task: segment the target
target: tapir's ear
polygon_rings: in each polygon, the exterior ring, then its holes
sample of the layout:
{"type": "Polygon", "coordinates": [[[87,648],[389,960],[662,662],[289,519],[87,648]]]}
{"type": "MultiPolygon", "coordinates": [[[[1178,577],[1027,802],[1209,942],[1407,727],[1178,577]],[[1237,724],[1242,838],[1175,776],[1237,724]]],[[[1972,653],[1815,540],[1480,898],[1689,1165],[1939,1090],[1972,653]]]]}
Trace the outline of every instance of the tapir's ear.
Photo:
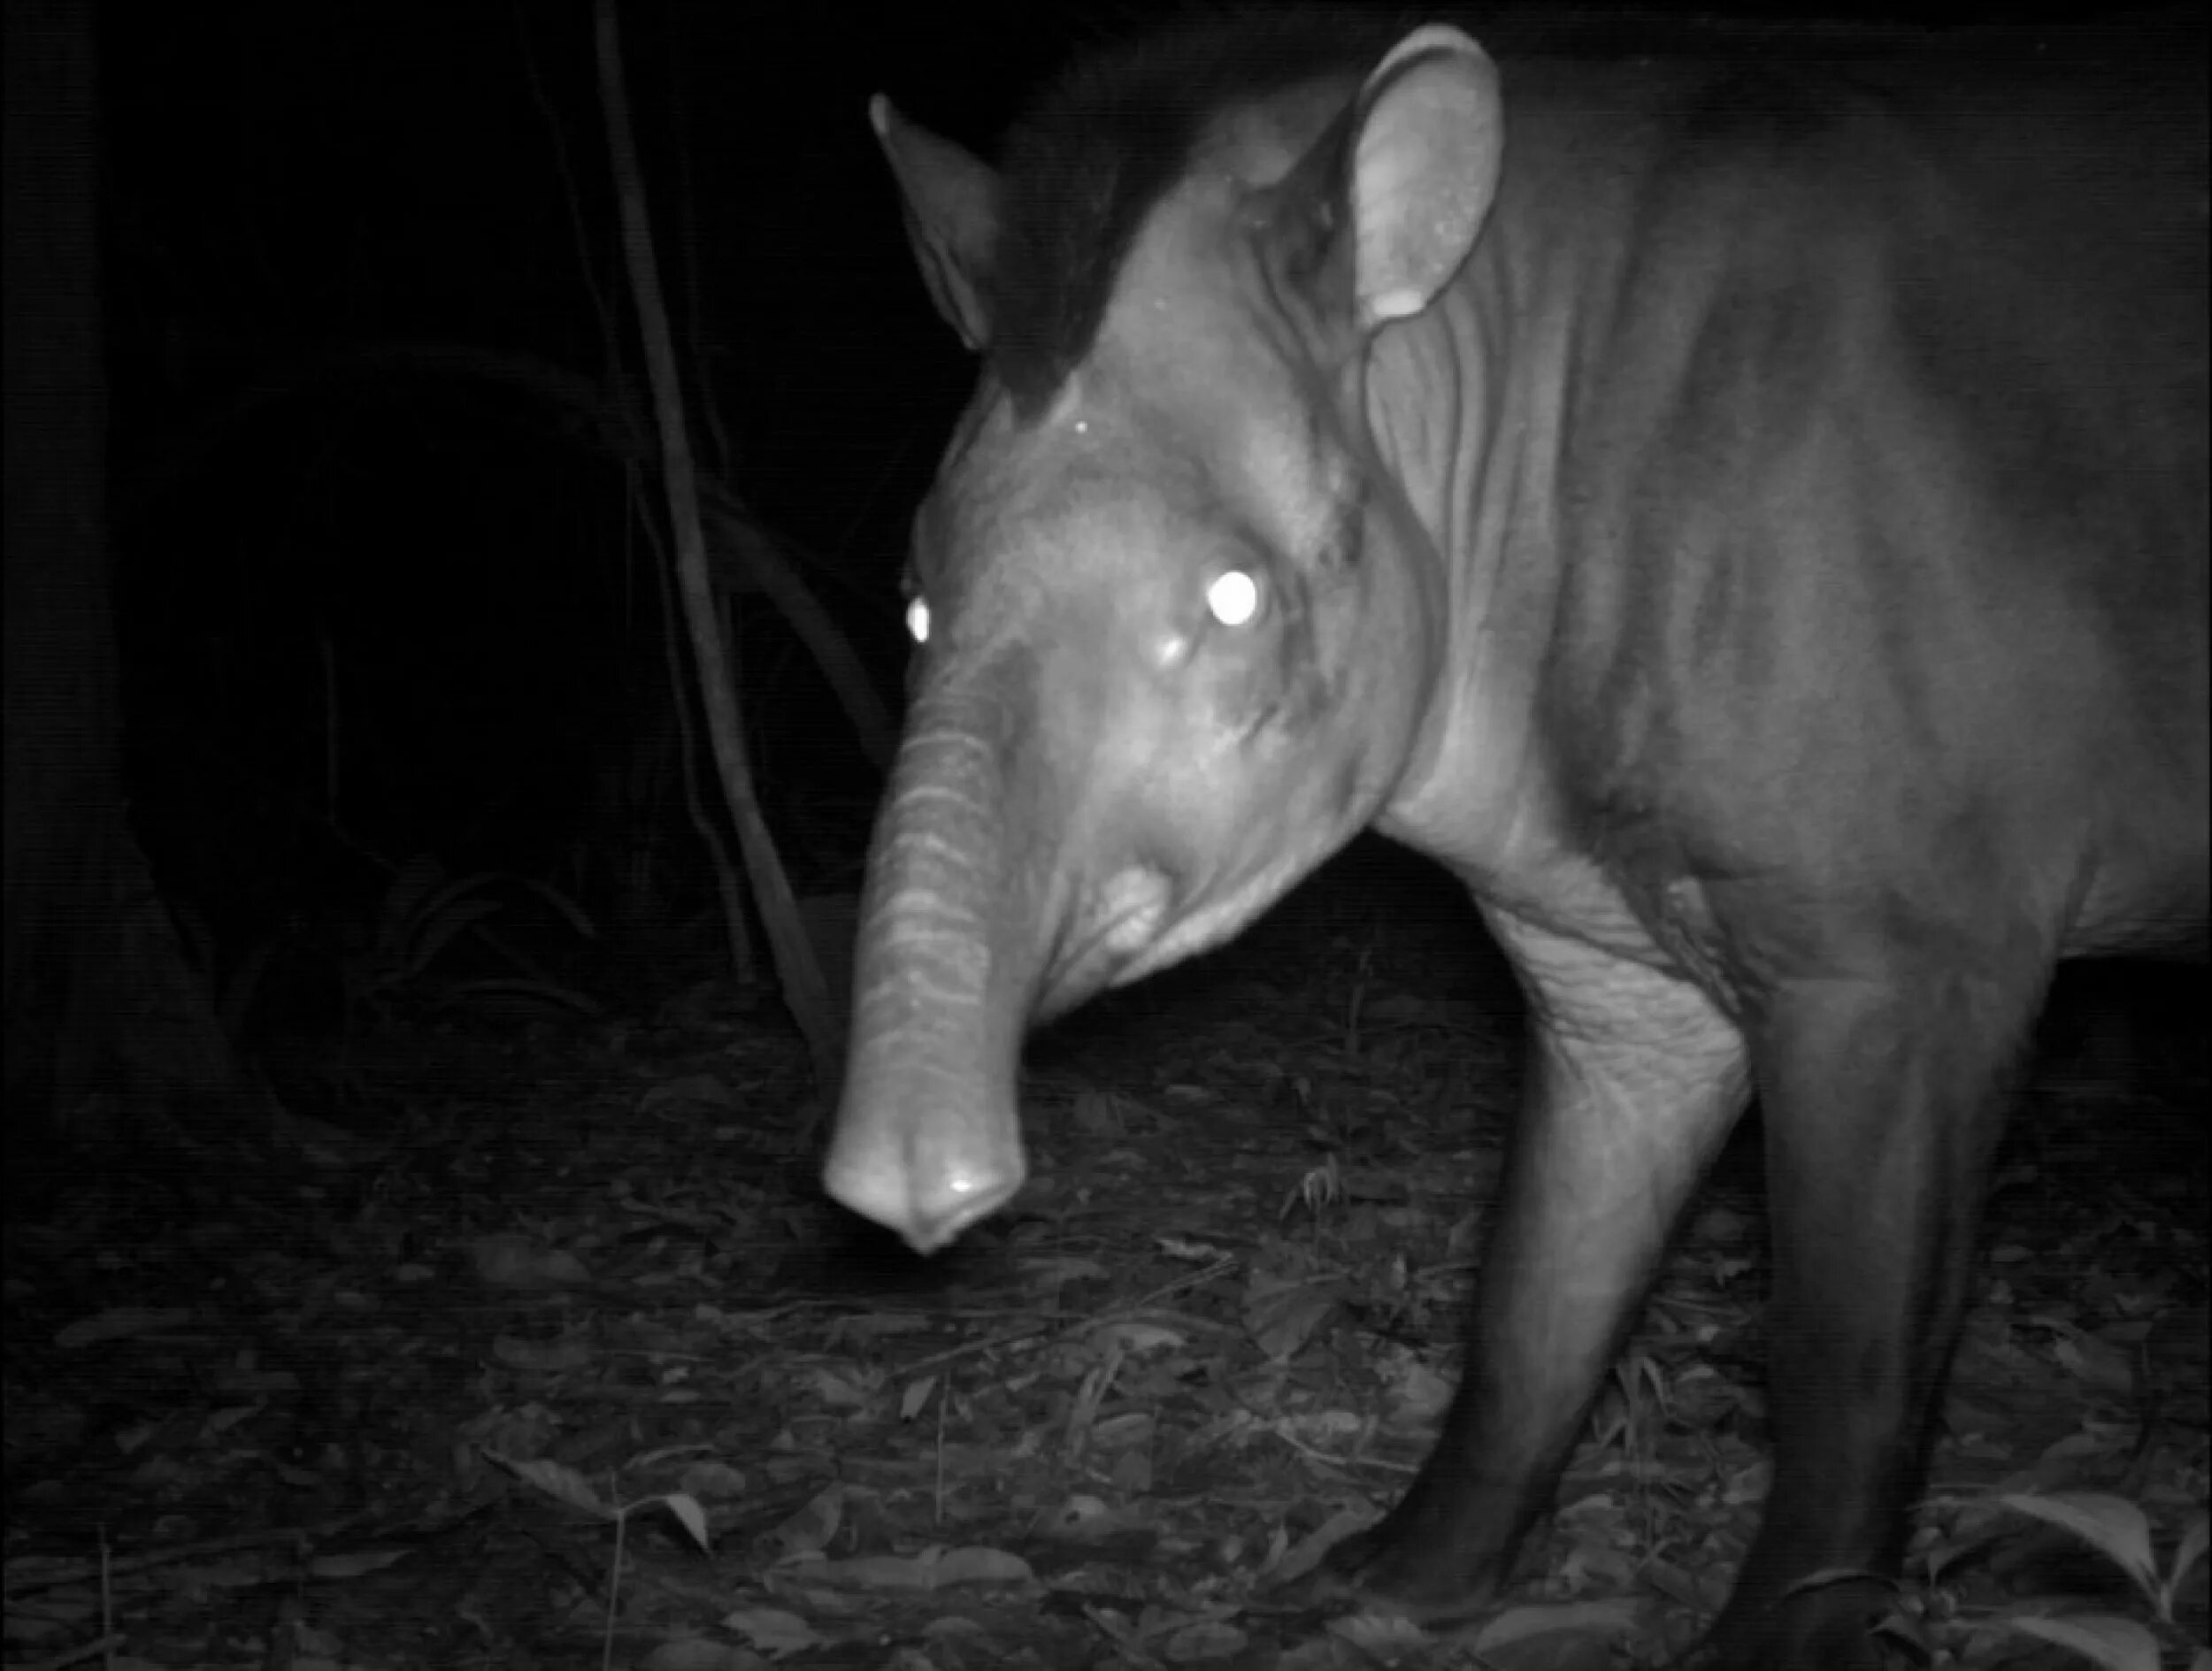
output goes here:
{"type": "Polygon", "coordinates": [[[870,119],[901,188],[910,242],[937,310],[972,350],[981,351],[989,341],[988,275],[998,225],[1000,188],[997,172],[964,149],[903,119],[886,98],[879,96],[870,103],[870,119]]]}
{"type": "Polygon", "coordinates": [[[1356,238],[1354,281],[1358,325],[1364,329],[1418,313],[1430,304],[1469,256],[1494,200],[1501,172],[1504,119],[1496,66],[1474,42],[1449,25],[1428,25],[1407,35],[1378,64],[1359,95],[1346,187],[1356,238]]]}

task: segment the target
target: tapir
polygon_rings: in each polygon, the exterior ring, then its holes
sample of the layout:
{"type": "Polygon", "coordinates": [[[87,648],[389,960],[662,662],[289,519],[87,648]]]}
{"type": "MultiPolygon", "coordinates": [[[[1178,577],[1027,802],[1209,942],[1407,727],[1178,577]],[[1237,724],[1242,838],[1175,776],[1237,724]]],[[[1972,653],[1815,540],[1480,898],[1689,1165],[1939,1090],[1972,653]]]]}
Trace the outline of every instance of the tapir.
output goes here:
{"type": "Polygon", "coordinates": [[[2085,954],[2202,953],[2208,897],[2207,118],[2202,24],[2033,38],[1762,35],[1746,48],[1491,51],[1448,22],[1383,33],[1363,17],[1261,11],[1189,24],[1076,67],[1015,130],[1000,169],[873,103],[926,288],[982,370],[913,533],[910,715],[872,847],[856,954],[851,1046],[825,1177],[833,1198],[929,1252],[1005,1204],[1025,1180],[1015,1084],[1026,1029],[1225,939],[1363,828],[1410,845],[1460,878],[1525,993],[1530,1069],[1473,1293],[1463,1377],[1425,1468],[1387,1516],[1332,1552],[1336,1592],[1426,1621],[1477,1617],[1507,1583],[1689,1197],[1755,1094],[1760,1102],[1770,1230],[1769,1499],[1698,1662],[1746,1671],[1872,1667],[1970,1277],[1982,1192],[2054,966],[2085,954]]]}

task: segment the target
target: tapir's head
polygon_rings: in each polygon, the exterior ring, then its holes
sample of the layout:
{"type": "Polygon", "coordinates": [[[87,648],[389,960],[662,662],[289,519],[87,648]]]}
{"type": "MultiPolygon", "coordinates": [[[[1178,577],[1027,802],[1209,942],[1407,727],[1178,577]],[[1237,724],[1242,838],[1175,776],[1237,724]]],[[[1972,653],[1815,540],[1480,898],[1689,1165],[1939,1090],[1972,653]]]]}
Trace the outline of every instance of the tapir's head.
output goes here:
{"type": "Polygon", "coordinates": [[[1024,1176],[1014,1075],[1028,1023],[1225,939],[1377,815],[1416,749],[1440,651],[1441,583],[1429,538],[1382,456],[1398,442],[1369,411],[1367,376],[1377,336],[1432,306],[1474,243],[1496,184],[1501,122],[1492,65],[1455,30],[1429,27],[1348,69],[1293,37],[1261,45],[1272,66],[1168,51],[1072,81],[1000,174],[876,103],[873,120],[904,195],[916,253],[940,312],[984,360],[981,384],[916,523],[910,623],[920,649],[907,730],[874,840],[857,950],[851,1056],[826,1181],[835,1198],[930,1251],[1008,1200],[1024,1176]]]}

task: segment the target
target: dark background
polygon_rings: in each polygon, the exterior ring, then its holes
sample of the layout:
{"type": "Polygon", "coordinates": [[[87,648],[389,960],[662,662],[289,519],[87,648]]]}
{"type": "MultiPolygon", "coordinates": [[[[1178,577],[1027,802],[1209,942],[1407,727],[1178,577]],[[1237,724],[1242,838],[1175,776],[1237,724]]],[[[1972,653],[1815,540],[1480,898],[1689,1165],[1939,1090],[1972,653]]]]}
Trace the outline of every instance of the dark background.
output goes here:
{"type": "MultiPolygon", "coordinates": [[[[411,863],[534,880],[561,889],[607,931],[588,953],[549,913],[536,918],[546,964],[619,1008],[716,969],[724,954],[708,864],[677,800],[656,551],[639,529],[662,516],[657,474],[625,463],[503,370],[521,365],[641,395],[635,328],[618,259],[587,4],[273,3],[110,9],[102,37],[119,604],[134,820],[166,896],[201,925],[218,981],[261,947],[274,954],[258,1023],[317,1031],[336,1020],[336,962],[411,863]]],[[[1077,49],[1127,34],[1165,6],[941,4],[869,9],[678,2],[623,10],[628,82],[700,458],[783,539],[895,702],[903,655],[896,583],[908,519],[969,385],[971,366],[925,301],[864,109],[878,89],[936,130],[987,152],[1025,92],[1077,49]]],[[[764,804],[802,894],[854,887],[878,779],[810,659],[761,598],[737,598],[741,693],[764,804]]],[[[1890,15],[1960,22],[1982,14],[1957,7],[1890,15]]]]}

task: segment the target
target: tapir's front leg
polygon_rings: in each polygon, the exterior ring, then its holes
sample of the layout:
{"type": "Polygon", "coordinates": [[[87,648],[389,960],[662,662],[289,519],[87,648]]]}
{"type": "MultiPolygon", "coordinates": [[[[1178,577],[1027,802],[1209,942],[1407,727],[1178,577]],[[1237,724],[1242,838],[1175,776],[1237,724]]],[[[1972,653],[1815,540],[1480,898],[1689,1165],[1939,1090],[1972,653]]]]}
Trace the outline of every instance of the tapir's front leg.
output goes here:
{"type": "Polygon", "coordinates": [[[1963,1307],[1985,1179],[2016,1069],[2048,979],[2049,954],[2029,947],[1991,952],[1978,972],[1910,961],[1916,936],[1890,945],[1884,969],[1786,985],[1765,1004],[1754,1043],[1762,1093],[1775,1267],[1768,1312],[1770,1409],[1776,1462],[1767,1514],[1709,1648],[1716,1664],[1844,1671],[1881,1663],[1869,1627],[1885,1606],[1924,1472],[1934,1411],[1963,1307]]]}
{"type": "Polygon", "coordinates": [[[1405,1498],[1380,1524],[1333,1551],[1333,1568],[1368,1598],[1425,1620],[1440,1621],[1479,1608],[1506,1581],[1521,1537],[1550,1505],[1564,1461],[1629,1326],[1678,1214],[1746,1100],[1745,1053],[1738,1031],[1695,986],[1634,962],[1494,913],[1491,924],[1518,970],[1527,999],[1532,1049],[1525,1108],[1511,1139],[1508,1171],[1478,1281],[1462,1382],[1426,1465],[1405,1498]]]}

